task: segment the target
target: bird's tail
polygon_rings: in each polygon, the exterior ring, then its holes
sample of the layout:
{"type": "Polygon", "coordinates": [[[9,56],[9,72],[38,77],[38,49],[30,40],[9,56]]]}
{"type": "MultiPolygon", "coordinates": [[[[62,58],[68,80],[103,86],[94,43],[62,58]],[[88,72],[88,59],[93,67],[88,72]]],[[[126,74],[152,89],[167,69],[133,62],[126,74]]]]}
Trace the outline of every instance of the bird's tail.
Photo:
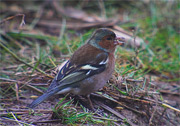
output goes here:
{"type": "Polygon", "coordinates": [[[60,91],[63,90],[63,87],[59,86],[59,87],[54,88],[50,90],[49,90],[45,93],[39,97],[26,107],[30,108],[34,108],[35,107],[42,102],[55,94],[60,91]]]}
{"type": "Polygon", "coordinates": [[[42,102],[47,99],[54,94],[50,93],[52,92],[49,92],[45,93],[39,97],[26,107],[30,108],[34,108],[35,107],[42,102]]]}

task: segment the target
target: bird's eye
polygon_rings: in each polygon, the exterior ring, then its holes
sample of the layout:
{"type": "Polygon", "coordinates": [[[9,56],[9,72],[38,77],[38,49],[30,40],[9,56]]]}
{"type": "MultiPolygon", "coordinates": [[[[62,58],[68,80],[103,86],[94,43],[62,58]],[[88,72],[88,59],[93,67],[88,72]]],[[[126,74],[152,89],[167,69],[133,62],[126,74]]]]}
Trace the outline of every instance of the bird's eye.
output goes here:
{"type": "Polygon", "coordinates": [[[112,38],[110,37],[108,37],[107,40],[112,40],[112,38]]]}

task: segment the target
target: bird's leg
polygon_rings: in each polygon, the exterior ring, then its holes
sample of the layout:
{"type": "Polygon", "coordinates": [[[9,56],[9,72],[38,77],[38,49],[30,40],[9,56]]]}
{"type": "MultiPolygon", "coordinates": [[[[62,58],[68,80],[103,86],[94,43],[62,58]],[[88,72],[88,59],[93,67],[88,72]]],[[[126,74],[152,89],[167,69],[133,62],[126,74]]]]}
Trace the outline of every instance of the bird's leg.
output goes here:
{"type": "Polygon", "coordinates": [[[94,107],[90,98],[90,94],[88,94],[87,97],[90,104],[91,109],[94,110],[94,107]]]}

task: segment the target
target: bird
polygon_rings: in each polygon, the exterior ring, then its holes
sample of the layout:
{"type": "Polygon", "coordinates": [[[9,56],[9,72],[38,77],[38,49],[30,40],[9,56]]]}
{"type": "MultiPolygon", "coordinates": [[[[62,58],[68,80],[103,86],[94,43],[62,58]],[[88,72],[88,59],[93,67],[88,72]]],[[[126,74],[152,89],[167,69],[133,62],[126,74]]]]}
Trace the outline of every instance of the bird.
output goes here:
{"type": "Polygon", "coordinates": [[[45,93],[37,98],[32,103],[27,106],[29,108],[34,108],[45,100],[56,94],[73,93],[71,94],[80,95],[85,95],[87,96],[91,106],[92,106],[92,103],[89,97],[90,94],[96,91],[97,91],[104,86],[111,77],[115,68],[115,50],[118,44],[119,45],[123,45],[124,43],[124,38],[117,37],[116,35],[111,29],[107,28],[98,28],[92,35],[86,42],[86,43],[76,50],[73,54],[70,59],[66,61],[66,62],[59,71],[55,77],[52,81],[49,87],[45,93]]]}

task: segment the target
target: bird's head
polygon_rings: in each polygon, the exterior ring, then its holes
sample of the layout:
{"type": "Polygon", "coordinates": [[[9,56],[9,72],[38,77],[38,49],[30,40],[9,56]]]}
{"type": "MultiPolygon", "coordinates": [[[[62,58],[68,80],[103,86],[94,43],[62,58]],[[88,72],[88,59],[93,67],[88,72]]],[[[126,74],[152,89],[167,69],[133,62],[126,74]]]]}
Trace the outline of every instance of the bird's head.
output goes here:
{"type": "Polygon", "coordinates": [[[116,46],[118,45],[122,45],[124,42],[122,38],[120,38],[116,37],[116,34],[111,30],[107,28],[101,28],[96,30],[88,41],[89,44],[93,46],[106,52],[114,52],[116,46]]]}

